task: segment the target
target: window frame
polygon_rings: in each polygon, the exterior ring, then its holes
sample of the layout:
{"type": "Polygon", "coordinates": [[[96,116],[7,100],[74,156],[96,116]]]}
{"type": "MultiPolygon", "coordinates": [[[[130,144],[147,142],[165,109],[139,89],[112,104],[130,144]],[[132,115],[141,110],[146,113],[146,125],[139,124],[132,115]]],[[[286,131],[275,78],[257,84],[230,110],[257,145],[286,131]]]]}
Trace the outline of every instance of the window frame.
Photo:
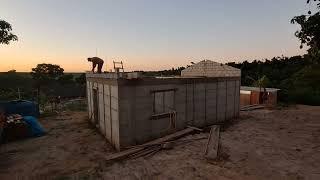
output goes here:
{"type": "Polygon", "coordinates": [[[174,88],[170,89],[154,90],[150,91],[151,95],[152,93],[153,99],[153,113],[152,117],[165,117],[170,115],[171,113],[172,115],[172,111],[168,111],[167,113],[165,106],[166,105],[165,96],[166,92],[173,92],[173,99],[172,101],[173,109],[175,109],[175,99],[177,88],[174,88]],[[156,111],[156,93],[162,93],[163,111],[161,113],[157,112],[156,111]]]}

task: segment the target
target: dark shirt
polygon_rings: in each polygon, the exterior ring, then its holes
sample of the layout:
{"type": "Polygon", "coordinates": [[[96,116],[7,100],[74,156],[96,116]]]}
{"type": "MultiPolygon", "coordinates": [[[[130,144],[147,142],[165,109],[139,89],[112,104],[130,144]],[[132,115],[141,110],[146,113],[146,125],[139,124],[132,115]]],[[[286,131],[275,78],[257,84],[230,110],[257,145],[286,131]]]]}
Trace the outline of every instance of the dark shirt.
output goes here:
{"type": "Polygon", "coordinates": [[[103,64],[104,62],[101,58],[97,57],[92,57],[91,60],[93,64],[103,64]]]}

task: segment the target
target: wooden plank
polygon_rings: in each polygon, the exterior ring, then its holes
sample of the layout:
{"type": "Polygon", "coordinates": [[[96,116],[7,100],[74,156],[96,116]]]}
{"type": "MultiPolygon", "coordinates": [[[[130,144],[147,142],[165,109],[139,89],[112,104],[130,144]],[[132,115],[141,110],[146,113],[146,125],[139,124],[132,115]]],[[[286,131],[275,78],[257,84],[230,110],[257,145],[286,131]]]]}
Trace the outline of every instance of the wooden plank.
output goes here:
{"type": "Polygon", "coordinates": [[[172,88],[174,89],[170,89],[156,90],[151,90],[150,93],[164,92],[172,91],[176,91],[179,89],[176,88],[172,88]]]}
{"type": "Polygon", "coordinates": [[[240,107],[243,108],[247,108],[259,105],[260,104],[253,104],[251,105],[247,105],[240,107]]]}
{"type": "Polygon", "coordinates": [[[207,143],[205,151],[205,158],[213,160],[217,158],[218,156],[219,149],[220,133],[220,126],[218,125],[214,125],[216,126],[212,126],[209,137],[207,143]]]}
{"type": "Polygon", "coordinates": [[[241,111],[248,111],[258,109],[262,109],[266,107],[263,105],[253,105],[255,106],[245,107],[241,108],[241,111]]]}
{"type": "Polygon", "coordinates": [[[176,139],[177,139],[190,133],[196,130],[190,128],[186,128],[186,129],[179,131],[169,135],[165,136],[161,138],[159,138],[155,140],[145,144],[149,145],[156,144],[163,142],[170,141],[176,139]]]}
{"type": "Polygon", "coordinates": [[[204,130],[193,126],[186,126],[189,128],[202,132],[204,130]]]}
{"type": "Polygon", "coordinates": [[[170,112],[168,113],[164,113],[152,115],[150,118],[151,120],[155,120],[159,119],[166,118],[170,117],[174,112],[170,112]]]}
{"type": "Polygon", "coordinates": [[[207,137],[203,137],[199,138],[195,138],[182,140],[172,140],[158,143],[149,145],[144,144],[140,145],[126,147],[126,149],[130,149],[140,147],[146,148],[154,146],[163,146],[164,144],[171,143],[180,143],[194,141],[205,139],[207,139],[207,137]]]}
{"type": "Polygon", "coordinates": [[[130,159],[131,157],[132,159],[141,157],[146,156],[150,154],[154,154],[152,153],[159,151],[161,148],[161,146],[155,146],[153,147],[147,148],[142,151],[140,151],[134,154],[130,155],[130,159]]]}
{"type": "MultiPolygon", "coordinates": [[[[162,142],[170,141],[176,139],[177,139],[194,131],[196,130],[190,128],[186,128],[186,129],[179,131],[169,135],[163,137],[149,142],[142,145],[145,146],[149,146],[156,145],[162,142]]],[[[107,161],[114,160],[122,159],[127,157],[129,156],[145,149],[145,147],[137,147],[135,148],[134,148],[126,150],[113,154],[112,154],[106,158],[107,161]]]]}

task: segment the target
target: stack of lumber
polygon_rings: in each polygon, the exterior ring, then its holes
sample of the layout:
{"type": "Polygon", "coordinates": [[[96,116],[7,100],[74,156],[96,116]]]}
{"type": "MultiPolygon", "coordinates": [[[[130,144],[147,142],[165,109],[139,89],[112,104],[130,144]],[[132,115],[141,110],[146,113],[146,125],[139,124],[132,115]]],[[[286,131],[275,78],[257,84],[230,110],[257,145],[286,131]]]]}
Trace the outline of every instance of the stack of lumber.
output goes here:
{"type": "Polygon", "coordinates": [[[199,130],[197,130],[197,128],[192,127],[188,127],[188,128],[163,137],[149,142],[144,144],[135,146],[123,151],[113,154],[112,154],[105,159],[108,161],[113,161],[126,159],[131,158],[135,158],[144,156],[148,156],[152,155],[156,153],[162,149],[167,149],[172,147],[172,142],[177,139],[194,132],[199,130]]]}
{"type": "Polygon", "coordinates": [[[258,109],[262,109],[265,108],[265,105],[262,105],[257,104],[253,105],[249,105],[241,107],[241,109],[239,110],[244,111],[249,111],[258,109]]]}

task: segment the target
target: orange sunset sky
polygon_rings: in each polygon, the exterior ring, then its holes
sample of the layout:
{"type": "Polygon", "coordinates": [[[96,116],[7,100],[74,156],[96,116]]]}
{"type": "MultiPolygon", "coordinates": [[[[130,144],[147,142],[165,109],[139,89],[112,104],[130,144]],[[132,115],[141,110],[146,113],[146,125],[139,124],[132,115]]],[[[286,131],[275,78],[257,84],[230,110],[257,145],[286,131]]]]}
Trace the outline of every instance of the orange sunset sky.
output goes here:
{"type": "Polygon", "coordinates": [[[194,1],[188,0],[184,1],[176,0],[172,1],[166,0],[162,1],[146,0],[128,1],[92,1],[76,0],[64,1],[32,0],[28,1],[4,0],[0,7],[0,18],[5,20],[12,24],[14,33],[19,37],[19,41],[13,42],[9,45],[0,45],[0,72],[7,71],[13,69],[20,71],[28,72],[39,63],[50,63],[57,64],[64,68],[66,72],[82,72],[90,69],[90,65],[85,58],[97,55],[107,61],[105,70],[111,69],[112,60],[124,61],[125,70],[159,70],[188,65],[191,61],[196,62],[204,59],[208,59],[220,62],[238,61],[271,58],[282,55],[286,56],[301,55],[306,51],[299,49],[299,42],[294,33],[298,27],[289,23],[292,17],[307,12],[305,2],[300,0],[286,0],[276,3],[269,1],[256,1],[252,0],[231,2],[214,0],[210,1],[194,1]]]}

